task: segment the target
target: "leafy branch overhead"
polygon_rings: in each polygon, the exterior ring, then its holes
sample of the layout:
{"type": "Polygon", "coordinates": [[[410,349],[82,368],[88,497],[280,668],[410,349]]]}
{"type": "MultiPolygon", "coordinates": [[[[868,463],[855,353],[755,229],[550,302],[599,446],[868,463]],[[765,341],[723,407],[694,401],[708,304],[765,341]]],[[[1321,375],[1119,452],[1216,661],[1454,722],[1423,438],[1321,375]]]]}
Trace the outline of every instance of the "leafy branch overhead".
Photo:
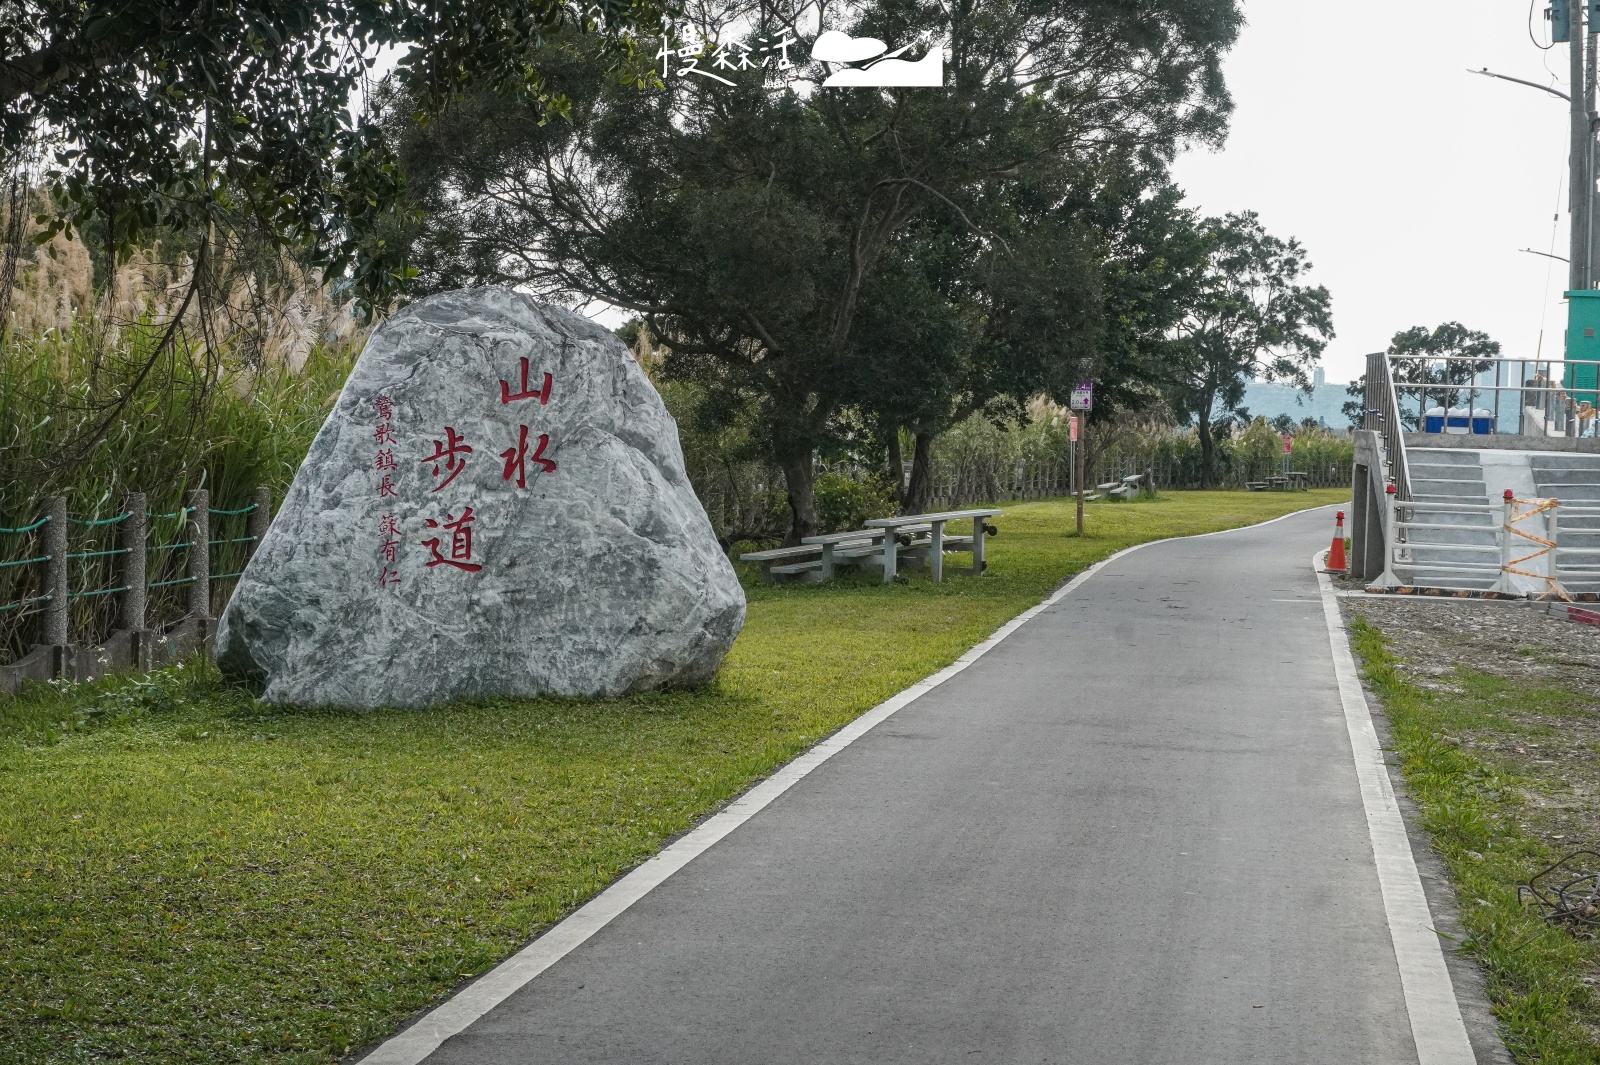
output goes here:
{"type": "MultiPolygon", "coordinates": [[[[670,73],[648,90],[618,87],[576,49],[548,75],[572,99],[571,122],[542,124],[489,94],[470,93],[427,128],[410,123],[410,99],[395,97],[390,118],[424,222],[408,233],[425,289],[505,281],[564,299],[598,299],[639,314],[668,349],[667,373],[748,401],[759,413],[770,455],[784,471],[795,538],[816,530],[812,458],[864,424],[893,444],[899,429],[935,433],[964,408],[1060,388],[1078,365],[1092,362],[1101,328],[1100,241],[1090,205],[1114,178],[1136,172],[1121,200],[1136,200],[1184,144],[1219,140],[1230,107],[1219,64],[1240,23],[1233,0],[982,0],[946,5],[900,0],[869,0],[825,8],[824,27],[878,40],[946,50],[943,89],[823,88],[827,67],[807,58],[817,31],[769,9],[710,3],[703,13],[712,29],[744,18],[756,37],[794,36],[796,65],[722,72],[728,85],[670,73]]],[[[1135,302],[1132,285],[1117,285],[1117,298],[1135,302]]]]}
{"type": "Polygon", "coordinates": [[[379,233],[399,208],[400,174],[360,101],[377,59],[403,49],[395,73],[422,111],[431,111],[473,84],[560,109],[562,101],[550,98],[539,70],[538,52],[552,40],[578,32],[595,33],[611,66],[632,62],[631,26],[656,26],[659,15],[650,0],[604,0],[580,10],[559,0],[216,0],[5,0],[0,6],[0,147],[14,160],[42,141],[53,146],[55,192],[50,232],[92,226],[122,256],[164,231],[195,234],[226,217],[352,281],[358,294],[372,306],[389,303],[407,275],[402,260],[379,233]]]}

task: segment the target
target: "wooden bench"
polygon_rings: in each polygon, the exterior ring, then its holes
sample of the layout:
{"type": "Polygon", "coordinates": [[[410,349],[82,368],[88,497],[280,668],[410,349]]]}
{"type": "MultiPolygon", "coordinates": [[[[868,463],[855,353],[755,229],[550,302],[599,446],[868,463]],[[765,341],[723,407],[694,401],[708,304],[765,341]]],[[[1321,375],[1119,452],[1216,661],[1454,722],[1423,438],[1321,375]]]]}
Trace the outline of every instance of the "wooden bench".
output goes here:
{"type": "Polygon", "coordinates": [[[915,555],[925,555],[935,582],[942,582],[944,553],[949,548],[969,550],[973,557],[972,574],[977,575],[984,571],[984,536],[995,531],[985,520],[1003,513],[998,509],[969,509],[964,510],[867,520],[864,525],[895,533],[884,538],[880,562],[886,583],[894,580],[897,575],[902,533],[920,526],[927,527],[928,537],[924,544],[918,535],[907,550],[915,555]],[[971,538],[945,538],[944,527],[948,521],[972,519],[973,531],[971,538]]]}
{"type": "Polygon", "coordinates": [[[802,544],[819,552],[820,580],[832,579],[841,565],[873,564],[873,559],[881,553],[882,529],[867,529],[802,538],[802,544]]]}
{"type": "Polygon", "coordinates": [[[942,580],[944,552],[971,551],[974,557],[973,573],[981,573],[984,567],[982,539],[986,527],[992,536],[994,527],[985,525],[984,519],[1002,513],[997,508],[869,520],[865,529],[803,538],[799,546],[743,553],[739,557],[741,561],[761,563],[763,579],[771,584],[787,578],[814,583],[833,578],[843,567],[876,567],[883,570],[886,582],[894,580],[902,560],[927,563],[936,582],[942,580]],[[943,535],[946,521],[973,518],[974,535],[943,535]]]}

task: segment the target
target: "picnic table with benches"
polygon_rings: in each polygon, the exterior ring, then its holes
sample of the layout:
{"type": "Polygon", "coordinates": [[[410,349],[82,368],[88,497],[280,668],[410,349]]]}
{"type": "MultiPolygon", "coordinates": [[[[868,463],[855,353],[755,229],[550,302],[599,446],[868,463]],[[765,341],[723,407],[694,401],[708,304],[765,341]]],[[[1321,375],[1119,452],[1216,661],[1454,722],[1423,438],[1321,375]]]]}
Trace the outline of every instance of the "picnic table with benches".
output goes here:
{"type": "Polygon", "coordinates": [[[1120,481],[1113,481],[1096,485],[1096,490],[1085,497],[1087,501],[1097,501],[1107,499],[1132,500],[1149,487],[1145,483],[1146,475],[1141,473],[1123,477],[1120,481]]]}
{"type": "Polygon", "coordinates": [[[896,579],[902,560],[927,563],[934,581],[942,581],[944,552],[950,551],[971,551],[974,562],[972,571],[975,575],[984,571],[983,536],[998,531],[985,520],[1001,513],[999,509],[973,509],[868,520],[864,529],[803,538],[801,545],[740,554],[740,560],[761,563],[765,581],[774,582],[785,579],[820,581],[832,578],[840,567],[879,567],[886,583],[896,579]],[[974,533],[970,536],[944,534],[946,522],[971,518],[974,533]]]}
{"type": "Polygon", "coordinates": [[[1263,481],[1247,482],[1245,487],[1250,491],[1276,491],[1309,490],[1309,471],[1290,471],[1285,474],[1269,476],[1263,481]]]}

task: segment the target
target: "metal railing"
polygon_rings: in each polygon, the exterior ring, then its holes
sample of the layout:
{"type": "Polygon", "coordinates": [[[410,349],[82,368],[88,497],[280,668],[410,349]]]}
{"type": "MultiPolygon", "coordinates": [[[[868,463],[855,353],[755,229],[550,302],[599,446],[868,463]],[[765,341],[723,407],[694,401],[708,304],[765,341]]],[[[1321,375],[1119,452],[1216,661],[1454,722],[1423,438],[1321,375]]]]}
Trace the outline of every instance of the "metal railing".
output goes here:
{"type": "Polygon", "coordinates": [[[1396,396],[1396,417],[1415,431],[1426,431],[1430,410],[1440,410],[1446,420],[1445,430],[1465,435],[1485,435],[1480,431],[1538,437],[1600,438],[1600,362],[1585,360],[1518,359],[1511,358],[1368,356],[1368,406],[1371,417],[1375,360],[1381,359],[1389,370],[1387,377],[1396,396]],[[1515,430],[1503,428],[1507,413],[1514,415],[1515,430]],[[1475,414],[1482,409],[1485,413],[1473,424],[1475,414]],[[1465,416],[1451,417],[1452,412],[1465,411],[1465,416]],[[1448,424],[1465,420],[1465,425],[1448,424]]]}
{"type": "MultiPolygon", "coordinates": [[[[1562,578],[1578,583],[1600,583],[1600,564],[1570,565],[1562,561],[1573,556],[1600,558],[1600,548],[1562,546],[1559,516],[1600,518],[1600,507],[1562,507],[1556,498],[1520,499],[1510,497],[1499,503],[1401,501],[1389,492],[1385,520],[1385,572],[1374,585],[1380,588],[1413,587],[1451,589],[1473,580],[1484,586],[1475,590],[1505,595],[1571,598],[1562,578]],[[1427,532],[1491,533],[1490,543],[1452,543],[1425,539],[1427,532]],[[1450,519],[1480,517],[1489,518],[1489,524],[1468,524],[1450,519]],[[1445,558],[1418,559],[1417,551],[1441,555],[1445,558]],[[1418,574],[1428,574],[1434,581],[1418,580],[1418,574]],[[1425,538],[1412,539],[1419,531],[1425,538]]],[[[1597,529],[1572,529],[1572,533],[1596,534],[1597,529]]]]}
{"type": "Polygon", "coordinates": [[[1385,353],[1368,354],[1365,393],[1364,429],[1378,431],[1383,439],[1388,467],[1387,478],[1395,486],[1397,499],[1402,502],[1411,500],[1409,473],[1404,441],[1402,418],[1390,361],[1385,353]]]}

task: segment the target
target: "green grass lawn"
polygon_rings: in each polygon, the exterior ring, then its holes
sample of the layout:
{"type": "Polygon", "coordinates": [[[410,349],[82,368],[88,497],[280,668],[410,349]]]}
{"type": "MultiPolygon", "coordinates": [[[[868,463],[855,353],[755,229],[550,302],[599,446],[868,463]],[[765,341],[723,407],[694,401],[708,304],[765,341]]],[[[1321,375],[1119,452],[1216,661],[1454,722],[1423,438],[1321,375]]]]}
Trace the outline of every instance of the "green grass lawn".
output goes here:
{"type": "MultiPolygon", "coordinates": [[[[1596,848],[1600,835],[1589,807],[1600,781],[1594,740],[1595,698],[1593,684],[1574,686],[1510,679],[1457,662],[1446,662],[1448,687],[1423,688],[1401,672],[1402,660],[1380,630],[1358,615],[1351,625],[1352,642],[1366,677],[1387,715],[1409,792],[1455,886],[1459,912],[1469,937],[1461,946],[1481,963],[1504,1041],[1516,1060],[1527,1065],[1600,1065],[1600,1007],[1594,988],[1600,981],[1600,944],[1551,924],[1520,901],[1517,887],[1539,870],[1574,850],[1596,848]],[[1576,822],[1569,825],[1565,810],[1585,806],[1576,822]]],[[[1579,860],[1580,871],[1596,869],[1593,860],[1579,860]]]]}
{"type": "Polygon", "coordinates": [[[829,586],[761,587],[747,574],[749,621],[715,683],[701,690],[594,702],[552,699],[459,704],[424,712],[280,712],[219,686],[208,667],[170,670],[149,680],[34,693],[0,706],[0,1061],[326,1062],[387,1033],[467,977],[480,973],[741,790],[881,700],[945,665],[1086,565],[1134,542],[1235,527],[1348,497],[1339,489],[1304,493],[1172,492],[1155,501],[1090,506],[1087,537],[1073,537],[1071,503],[1056,501],[1009,505],[989,546],[989,573],[887,586],[857,577],[829,586]]]}

